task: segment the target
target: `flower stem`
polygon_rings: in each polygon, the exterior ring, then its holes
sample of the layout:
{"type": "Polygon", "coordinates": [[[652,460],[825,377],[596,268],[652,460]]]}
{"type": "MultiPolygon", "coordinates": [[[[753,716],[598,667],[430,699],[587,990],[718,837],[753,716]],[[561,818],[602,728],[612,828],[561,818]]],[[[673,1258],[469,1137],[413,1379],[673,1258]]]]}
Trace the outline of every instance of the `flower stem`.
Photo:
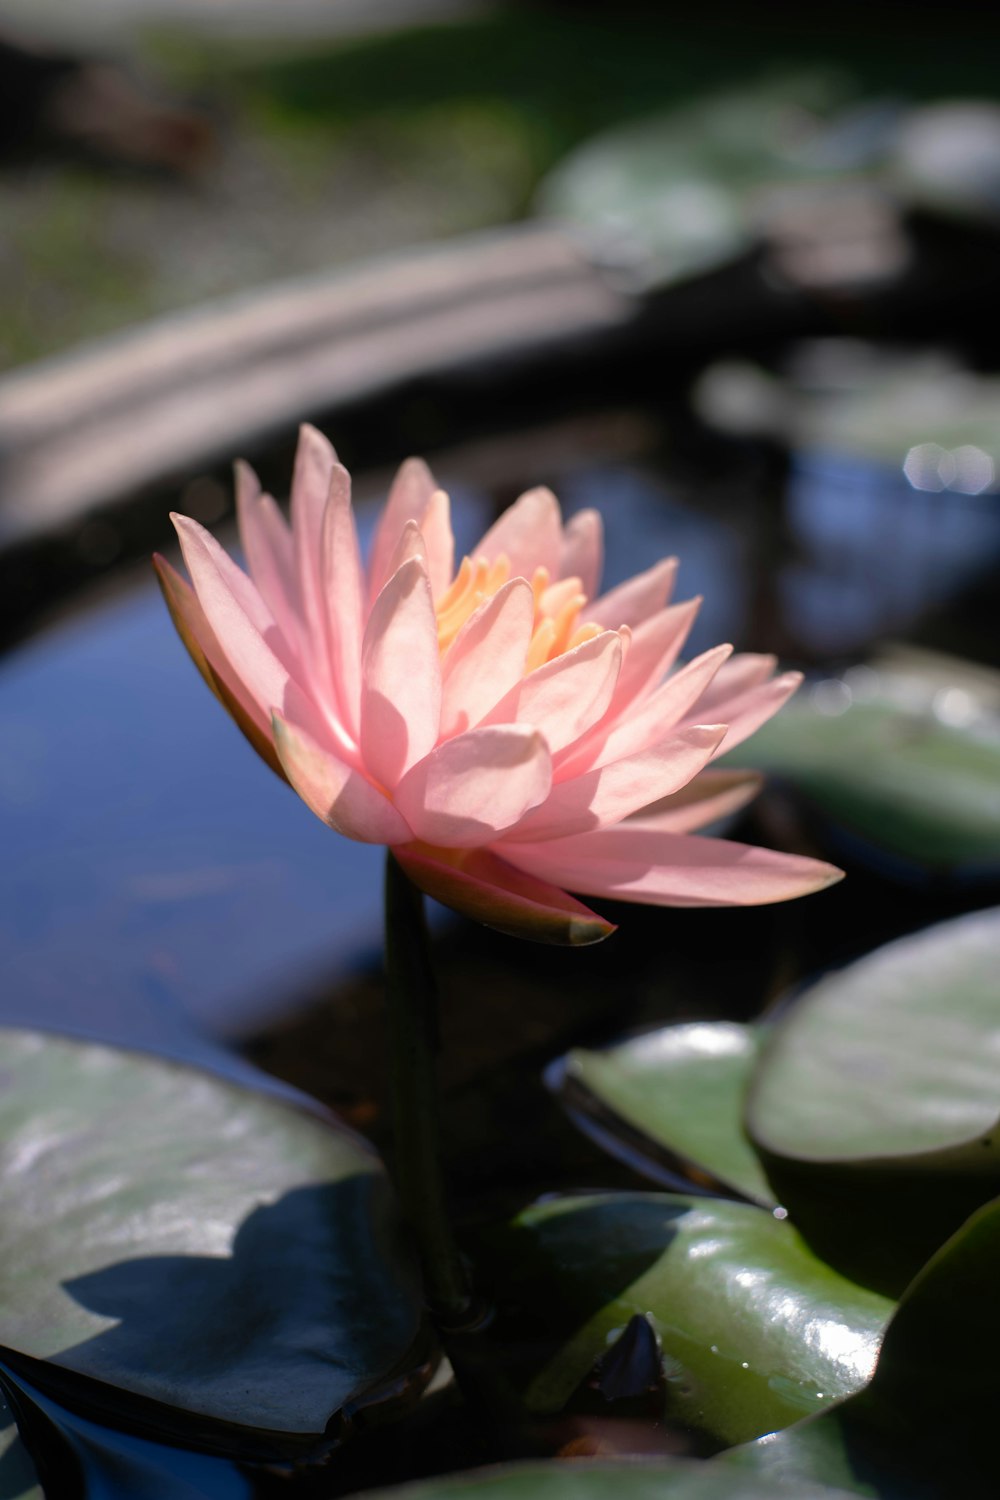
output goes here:
{"type": "Polygon", "coordinates": [[[413,885],[390,851],[387,855],[385,887],[385,941],[396,1186],[405,1216],[415,1234],[423,1267],[427,1299],[432,1313],[443,1326],[457,1330],[469,1321],[474,1307],[468,1278],[449,1221],[441,1162],[435,1067],[438,1048],[437,993],[429,953],[422,893],[413,885]]]}

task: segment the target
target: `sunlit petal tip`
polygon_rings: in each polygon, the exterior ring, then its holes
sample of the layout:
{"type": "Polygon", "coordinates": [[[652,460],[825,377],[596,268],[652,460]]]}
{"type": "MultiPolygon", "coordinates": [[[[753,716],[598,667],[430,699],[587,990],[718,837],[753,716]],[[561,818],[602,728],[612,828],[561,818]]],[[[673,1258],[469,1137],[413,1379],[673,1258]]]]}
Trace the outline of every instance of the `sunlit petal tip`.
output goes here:
{"type": "Polygon", "coordinates": [[[234,477],[234,486],[238,505],[247,503],[259,498],[261,491],[260,481],[256,473],[250,464],[242,458],[237,458],[233,463],[234,477]]]}
{"type": "Polygon", "coordinates": [[[340,496],[345,494],[349,498],[351,493],[352,483],[350,473],[342,463],[335,461],[331,467],[330,476],[330,491],[340,496]]]}
{"type": "Polygon", "coordinates": [[[758,906],[795,899],[818,892],[842,878],[842,872],[824,862],[718,838],[672,832],[658,815],[631,819],[616,826],[546,842],[504,846],[505,855],[521,869],[555,884],[562,884],[584,895],[670,907],[758,906]]]}
{"type": "Polygon", "coordinates": [[[422,486],[434,491],[438,488],[431,470],[425,460],[418,456],[409,456],[400,464],[397,474],[397,480],[401,479],[409,483],[417,482],[422,486]]]}
{"type": "Polygon", "coordinates": [[[518,870],[489,850],[449,851],[413,843],[394,847],[392,853],[410,878],[425,894],[465,916],[513,937],[559,946],[584,946],[603,941],[616,930],[614,925],[554,885],[518,870]]]}
{"type": "Polygon", "coordinates": [[[234,721],[260,757],[283,781],[287,779],[269,735],[240,699],[236,685],[227,673],[222,652],[205,618],[193,589],[160,554],[153,554],[153,564],[166,605],[177,633],[206,684],[234,721]]]}
{"type": "Polygon", "coordinates": [[[298,433],[298,443],[300,448],[312,449],[325,460],[332,463],[337,462],[336,450],[325,435],[311,423],[304,422],[299,424],[298,433]]]}

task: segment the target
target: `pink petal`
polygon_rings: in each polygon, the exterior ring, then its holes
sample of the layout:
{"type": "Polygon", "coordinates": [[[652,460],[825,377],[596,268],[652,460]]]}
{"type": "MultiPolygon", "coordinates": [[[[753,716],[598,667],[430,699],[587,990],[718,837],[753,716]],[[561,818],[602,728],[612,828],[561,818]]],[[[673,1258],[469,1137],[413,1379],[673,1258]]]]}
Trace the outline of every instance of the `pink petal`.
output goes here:
{"type": "Polygon", "coordinates": [[[374,779],[391,791],[408,769],[427,755],[437,741],[440,717],[441,677],[436,619],[426,572],[419,558],[406,562],[385,585],[372,607],[363,637],[360,743],[364,764],[374,779]]]}
{"type": "MultiPolygon", "coordinates": [[[[738,699],[730,699],[723,705],[728,713],[728,733],[716,753],[721,754],[727,753],[745,740],[778,711],[796,690],[802,681],[802,673],[788,672],[750,689],[738,699]]],[[[699,702],[694,705],[692,713],[701,716],[704,706],[699,702]]]]}
{"type": "Polygon", "coordinates": [[[267,725],[273,708],[286,708],[292,679],[285,659],[287,648],[257,591],[208,532],[192,519],[173,514],[184,557],[199,602],[209,626],[235,676],[255,706],[255,719],[267,725]]]}
{"type": "Polygon", "coordinates": [[[558,502],[550,490],[540,487],[528,491],[506,510],[484,536],[471,555],[476,558],[483,557],[490,563],[505,555],[510,564],[511,576],[532,579],[537,568],[545,566],[551,579],[558,575],[562,548],[562,524],[558,502]]]}
{"type": "Polygon", "coordinates": [[[643,821],[656,817],[657,826],[670,833],[689,833],[706,826],[741,809],[760,791],[764,778],[756,773],[705,769],[683,788],[642,810],[636,818],[643,821]]]}
{"type": "Polygon", "coordinates": [[[197,592],[199,582],[190,566],[188,552],[199,558],[205,556],[213,576],[218,575],[222,585],[260,634],[265,637],[271,649],[291,671],[296,659],[295,647],[280,630],[271,612],[256,586],[209,532],[193,519],[171,513],[171,518],[179,537],[185,560],[197,592]]]}
{"type": "Polygon", "coordinates": [[[234,672],[221,649],[192,588],[158,553],[153,560],[165,601],[178,634],[206,683],[231,716],[262,759],[284,780],[285,776],[272,743],[270,723],[234,672]]]}
{"type": "Polygon", "coordinates": [[[635,627],[612,705],[612,712],[619,712],[655,688],[674,664],[684,645],[702,602],[700,596],[662,609],[635,627]]]}
{"type": "Polygon", "coordinates": [[[561,556],[558,577],[576,577],[580,579],[582,590],[590,600],[596,597],[603,569],[603,523],[600,513],[594,509],[585,509],[576,513],[563,528],[561,556]]]}
{"type": "Polygon", "coordinates": [[[293,534],[301,534],[305,541],[312,544],[311,556],[318,557],[318,547],[323,516],[333,467],[338,461],[334,448],[317,429],[307,423],[300,426],[293,472],[290,509],[293,534]]]}
{"type": "Polygon", "coordinates": [[[553,755],[572,743],[604,714],[613,694],[621,664],[622,642],[618,633],[608,631],[546,663],[521,679],[487,716],[487,723],[517,722],[536,728],[543,734],[553,755]]]}
{"type": "Polygon", "coordinates": [[[509,689],[522,678],[534,621],[534,600],[531,588],[524,579],[512,579],[478,607],[463,626],[442,661],[442,684],[441,735],[450,737],[476,725],[509,689]]]}
{"type": "Polygon", "coordinates": [[[720,645],[696,658],[670,677],[640,705],[622,716],[606,737],[590,761],[591,765],[602,766],[642,752],[649,746],[663,740],[678,724],[693,705],[698,705],[700,723],[706,718],[700,712],[701,694],[732,651],[730,645],[720,645]]]}
{"type": "Polygon", "coordinates": [[[623,640],[627,645],[617,683],[606,712],[559,764],[559,778],[584,772],[593,766],[609,734],[635,711],[634,707],[660,680],[679,654],[699,608],[700,599],[693,599],[661,611],[632,631],[624,627],[623,640]]]}
{"type": "Polygon", "coordinates": [[[611,924],[557,888],[524,873],[485,849],[453,851],[428,849],[418,843],[394,847],[393,854],[412,881],[429,896],[468,917],[507,934],[529,940],[564,945],[584,945],[601,941],[615,930],[611,924]]]}
{"type": "Polygon", "coordinates": [[[519,725],[480,727],[446,741],[411,768],[395,790],[395,802],[419,841],[447,847],[473,847],[486,844],[517,822],[530,809],[542,802],[551,786],[551,760],[543,736],[519,725]]]}
{"type": "Polygon", "coordinates": [[[655,564],[652,568],[620,584],[587,607],[586,619],[613,630],[627,625],[633,629],[665,606],[672,588],[678,565],[677,558],[669,558],[655,564]]]}
{"type": "Polygon", "coordinates": [[[414,558],[419,558],[426,572],[426,551],[422,534],[416,522],[411,520],[406,522],[398,537],[390,558],[385,581],[392,577],[404,563],[414,558]]]}
{"type": "Polygon", "coordinates": [[[391,558],[404,528],[410,520],[418,526],[424,538],[428,572],[434,597],[445,591],[451,582],[454,565],[454,543],[450,523],[448,496],[438,488],[428,467],[421,459],[412,458],[405,461],[395,477],[375,535],[369,566],[369,596],[373,601],[392,574],[391,558]]]}
{"type": "Polygon", "coordinates": [[[721,721],[729,722],[729,715],[720,709],[735,699],[740,698],[750,689],[765,682],[773,676],[778,660],[774,655],[738,653],[731,658],[719,672],[702,700],[704,710],[721,721]]]}
{"type": "Polygon", "coordinates": [[[308,424],[303,424],[300,429],[293,476],[291,498],[291,515],[299,593],[305,625],[303,641],[312,683],[321,692],[331,679],[327,647],[326,608],[323,594],[321,570],[323,518],[333,470],[337,461],[335,452],[322,434],[308,424]]]}
{"type": "Polygon", "coordinates": [[[437,599],[447,590],[452,581],[454,573],[454,540],[450,519],[450,502],[448,494],[437,488],[431,497],[420,524],[420,529],[424,539],[427,559],[427,569],[433,596],[437,599]]]}
{"type": "Polygon", "coordinates": [[[250,466],[239,460],[235,466],[235,490],[240,539],[251,577],[279,627],[288,640],[299,644],[298,594],[292,536],[286,520],[272,497],[261,493],[259,482],[250,466]]]}
{"type": "Polygon", "coordinates": [[[389,844],[410,839],[411,833],[401,815],[388,799],[362,775],[328,750],[323,748],[305,732],[275,714],[273,720],[275,747],[289,782],[311,811],[329,826],[348,837],[361,842],[389,844]]]}
{"type": "Polygon", "coordinates": [[[346,470],[338,464],[333,468],[321,535],[321,567],[322,593],[327,615],[329,659],[332,689],[341,724],[347,736],[357,743],[360,726],[361,656],[365,602],[364,580],[351,502],[350,478],[346,470]]]}
{"type": "Polygon", "coordinates": [[[620,827],[600,830],[551,843],[504,845],[504,857],[529,873],[590,895],[669,906],[757,905],[786,900],[820,890],[842,878],[842,872],[824,862],[727,841],[665,832],[652,820],[633,820],[620,827]]]}
{"type": "Polygon", "coordinates": [[[555,785],[545,803],[526,816],[508,838],[519,843],[561,838],[618,822],[686,784],[705,766],[725,732],[725,725],[689,727],[639,754],[555,785]]]}

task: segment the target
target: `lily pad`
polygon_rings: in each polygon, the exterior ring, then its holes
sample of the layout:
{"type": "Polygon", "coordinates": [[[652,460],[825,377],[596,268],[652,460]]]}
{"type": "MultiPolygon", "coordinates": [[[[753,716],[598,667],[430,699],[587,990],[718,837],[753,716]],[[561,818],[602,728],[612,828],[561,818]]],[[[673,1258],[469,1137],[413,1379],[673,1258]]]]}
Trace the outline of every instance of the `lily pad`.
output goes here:
{"type": "Polygon", "coordinates": [[[512,1376],[530,1410],[543,1414],[562,1410],[633,1317],[645,1317],[660,1341],[664,1375],[664,1419],[730,1444],[783,1426],[862,1386],[870,1374],[890,1303],[857,1287],[815,1260],[790,1224],[753,1205],[664,1194],[617,1193],[556,1199],[530,1207],[503,1230],[484,1237],[479,1256],[484,1286],[499,1307],[498,1333],[523,1346],[523,1360],[512,1376]]]}
{"type": "Polygon", "coordinates": [[[524,1463],[440,1477],[410,1485],[371,1493],[371,1500],[478,1500],[606,1500],[611,1493],[623,1500],[783,1500],[843,1500],[844,1492],[817,1485],[798,1486],[794,1491],[776,1490],[771,1480],[759,1481],[752,1476],[722,1473],[706,1465],[679,1461],[618,1464],[575,1460],[571,1462],[524,1463]]]}
{"type": "Polygon", "coordinates": [[[25,1030],[0,1031],[0,1337],[7,1364],[58,1399],[156,1435],[264,1455],[310,1445],[339,1417],[384,1396],[387,1384],[418,1373],[425,1358],[419,1280],[402,1237],[386,1174],[371,1148],[319,1109],[254,1090],[166,1060],[25,1030]]]}
{"type": "Polygon", "coordinates": [[[647,280],[665,285],[708,272],[748,252],[759,239],[760,198],[777,184],[834,176],[836,169],[818,158],[810,148],[822,138],[823,120],[844,94],[838,80],[817,73],[776,79],[746,90],[729,92],[655,116],[620,125],[584,143],[559,164],[541,186],[535,207],[542,213],[603,232],[644,257],[647,280]]]}
{"type": "Polygon", "coordinates": [[[0,1385],[0,1500],[45,1500],[33,1461],[21,1438],[11,1409],[0,1385]]]}
{"type": "Polygon", "coordinates": [[[4,1474],[0,1463],[0,1500],[42,1500],[42,1497],[85,1496],[87,1500],[203,1500],[250,1500],[254,1488],[244,1469],[231,1460],[148,1441],[133,1434],[102,1426],[65,1408],[4,1367],[0,1377],[9,1390],[24,1438],[23,1456],[29,1447],[36,1456],[45,1487],[23,1492],[4,1488],[4,1474]]]}
{"type": "Polygon", "coordinates": [[[773,1031],[753,1081],[748,1106],[748,1127],[774,1188],[804,1234],[825,1258],[870,1284],[896,1292],[973,1210],[1000,1192],[1000,1012],[997,1005],[997,956],[1000,951],[1000,908],[947,922],[892,944],[814,985],[773,1031]]]}
{"type": "Polygon", "coordinates": [[[874,845],[932,871],[1000,866],[1000,729],[946,724],[929,710],[922,713],[887,700],[851,703],[846,689],[841,703],[831,694],[793,704],[763,727],[734,755],[740,765],[762,769],[782,776],[817,810],[874,845]]]}
{"type": "Polygon", "coordinates": [[[551,1077],[565,1105],[584,1128],[599,1138],[602,1144],[666,1185],[683,1189],[698,1186],[773,1207],[776,1200],[744,1132],[742,1120],[745,1093],[759,1047],[758,1033],[750,1027],[728,1022],[699,1022],[675,1025],[639,1035],[602,1050],[573,1049],[551,1077]]]}
{"type": "Polygon", "coordinates": [[[826,1482],[881,1500],[937,1500],[944,1495],[961,1495],[964,1500],[991,1500],[996,1493],[996,1350],[1000,1341],[1000,1308],[996,1273],[1000,1255],[1000,1202],[992,1202],[972,1216],[923,1269],[904,1294],[886,1332],[874,1376],[867,1388],[832,1411],[713,1460],[711,1468],[765,1477],[790,1487],[826,1482]]]}

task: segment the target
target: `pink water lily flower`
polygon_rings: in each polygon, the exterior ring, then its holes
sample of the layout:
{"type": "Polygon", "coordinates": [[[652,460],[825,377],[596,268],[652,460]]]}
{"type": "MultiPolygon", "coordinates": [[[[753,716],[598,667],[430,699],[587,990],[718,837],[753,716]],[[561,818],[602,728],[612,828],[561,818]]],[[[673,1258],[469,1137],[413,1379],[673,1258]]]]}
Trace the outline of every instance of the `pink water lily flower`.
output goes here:
{"type": "Polygon", "coordinates": [[[709,768],[714,757],[739,743],[777,710],[798,684],[796,673],[775,674],[771,657],[735,654],[724,644],[677,666],[699,602],[668,603],[677,561],[669,559],[601,594],[602,522],[595,510],[580,511],[564,526],[555,496],[540,487],[520,496],[456,568],[448,498],[419,459],[405,462],[391,487],[366,567],[360,557],[347,473],[320,432],[304,427],[292,478],[291,525],[245,465],[237,467],[237,506],[246,573],[196,521],[174,516],[192,588],[160,557],[156,561],[173,621],[205,679],[261,755],[328,826],[355,840],[388,845],[417,886],[447,905],[505,931],[549,942],[588,943],[607,937],[614,927],[565,891],[673,907],[771,903],[818,890],[840,877],[831,865],[694,833],[747,801],[759,787],[754,775],[709,768]]]}

